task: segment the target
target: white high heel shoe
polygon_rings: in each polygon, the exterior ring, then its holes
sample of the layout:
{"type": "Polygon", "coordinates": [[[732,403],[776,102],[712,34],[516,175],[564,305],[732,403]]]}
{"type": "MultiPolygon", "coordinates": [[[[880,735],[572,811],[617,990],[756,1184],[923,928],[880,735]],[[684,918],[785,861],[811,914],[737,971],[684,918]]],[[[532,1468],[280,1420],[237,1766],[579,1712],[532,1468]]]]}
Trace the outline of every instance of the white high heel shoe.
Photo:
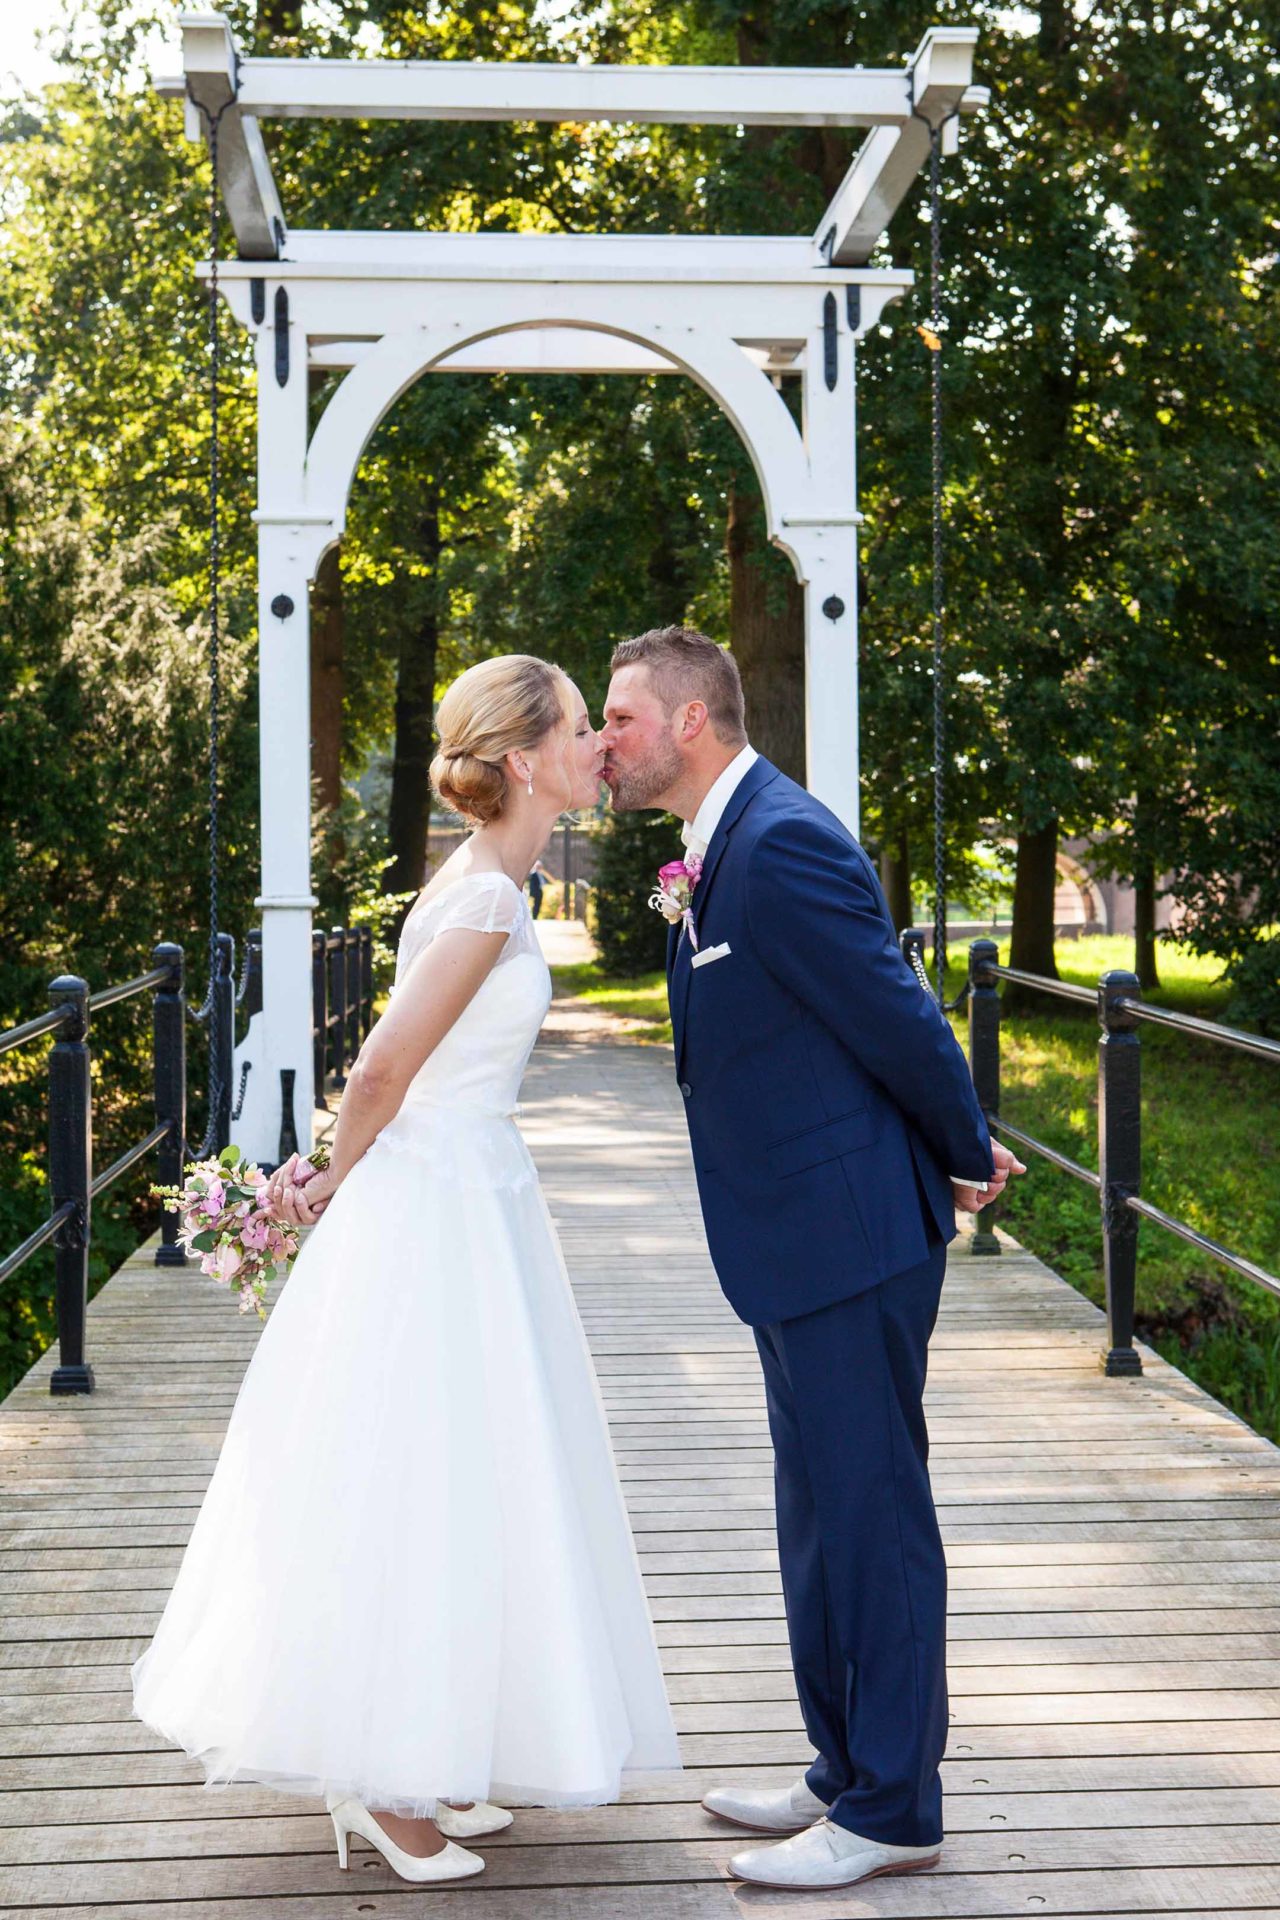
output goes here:
{"type": "Polygon", "coordinates": [[[348,1836],[353,1833],[359,1834],[373,1845],[402,1879],[415,1883],[440,1882],[471,1877],[484,1870],[485,1861],[447,1838],[443,1850],[427,1857],[413,1856],[397,1846],[361,1802],[352,1797],[340,1800],[330,1808],[337,1844],[339,1867],[348,1868],[348,1836]]]}
{"type": "Polygon", "coordinates": [[[512,1825],[513,1815],[509,1810],[480,1800],[465,1808],[452,1807],[447,1801],[439,1800],[434,1818],[439,1831],[447,1837],[456,1840],[469,1840],[496,1833],[512,1825]]]}

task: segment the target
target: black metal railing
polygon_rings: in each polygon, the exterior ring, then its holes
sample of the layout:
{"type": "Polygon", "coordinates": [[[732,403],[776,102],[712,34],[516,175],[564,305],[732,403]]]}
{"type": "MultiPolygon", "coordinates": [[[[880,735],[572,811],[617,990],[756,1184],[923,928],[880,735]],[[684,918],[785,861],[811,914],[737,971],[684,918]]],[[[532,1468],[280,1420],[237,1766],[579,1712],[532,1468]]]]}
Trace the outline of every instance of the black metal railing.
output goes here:
{"type": "MultiPolygon", "coordinates": [[[[1279,1297],[1280,1277],[1142,1198],[1141,1052],[1138,1029],[1143,1020],[1280,1064],[1280,1042],[1144,1002],[1137,975],[1125,970],[1109,970],[1093,990],[998,964],[997,943],[985,937],[970,944],[968,987],[970,1069],[978,1097],[993,1133],[1041,1157],[1099,1193],[1108,1333],[1105,1371],[1116,1376],[1141,1374],[1141,1360],[1133,1344],[1139,1220],[1147,1219],[1279,1297]],[[1098,1172],[1090,1170],[1000,1117],[1000,979],[1096,1008],[1100,1029],[1098,1060],[1098,1172]]],[[[994,1207],[980,1213],[972,1250],[980,1255],[1000,1251],[993,1229],[994,1207]]]]}
{"type": "Polygon", "coordinates": [[[336,1090],[344,1086],[348,1067],[353,1063],[372,1025],[373,979],[372,931],[367,925],[355,928],[335,927],[327,933],[319,929],[312,934],[313,1068],[316,1107],[327,1107],[326,1088],[330,1081],[336,1090]]]}
{"type": "MultiPolygon", "coordinates": [[[[49,1385],[53,1395],[92,1392],[95,1378],[84,1351],[93,1201],[154,1149],[161,1184],[179,1184],[186,1147],[186,1010],[183,948],[166,942],[153,949],[151,970],[135,978],[92,994],[85,979],[61,975],[49,984],[50,1011],[0,1034],[0,1055],[48,1033],[55,1037],[49,1056],[49,1217],[0,1263],[0,1282],[8,1279],[36,1252],[52,1240],[55,1264],[55,1302],[59,1358],[49,1385]],[[154,1126],[101,1173],[93,1172],[90,1015],[152,989],[154,1126]]],[[[164,1213],[156,1261],[160,1265],[185,1265],[176,1216],[164,1213]]]]}

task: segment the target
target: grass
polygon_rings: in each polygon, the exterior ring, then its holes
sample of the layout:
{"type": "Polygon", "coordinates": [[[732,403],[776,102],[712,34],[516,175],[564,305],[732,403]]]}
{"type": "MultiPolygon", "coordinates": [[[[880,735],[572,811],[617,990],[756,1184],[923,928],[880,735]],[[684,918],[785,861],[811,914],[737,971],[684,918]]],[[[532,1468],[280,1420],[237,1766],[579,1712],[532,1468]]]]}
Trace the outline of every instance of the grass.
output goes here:
{"type": "MultiPolygon", "coordinates": [[[[1140,1030],[1143,1067],[1143,1194],[1156,1205],[1274,1272],[1280,1265],[1280,1073],[1274,1065],[1145,1024],[1140,1030]]],[[[1149,1222],[1139,1228],[1138,1329],[1144,1339],[1262,1433],[1280,1441],[1280,1301],[1149,1222]]],[[[1010,1014],[1002,1029],[1002,1112],[1007,1120],[1096,1171],[1097,1021],[1093,1011],[1046,997],[1010,1014]]],[[[1091,1300],[1103,1301],[1098,1195],[1034,1157],[1028,1175],[1014,1186],[1002,1207],[1001,1224],[1091,1300]]],[[[671,1041],[662,973],[614,981],[588,965],[556,969],[557,991],[645,1024],[628,1038],[650,1043],[671,1041]]],[[[1214,962],[1162,943],[1158,952],[1162,985],[1151,1001],[1222,1021],[1227,995],[1214,962]]],[[[1092,987],[1105,969],[1132,965],[1132,944],[1121,937],[1095,937],[1060,943],[1057,956],[1062,978],[1092,987]]],[[[967,953],[958,945],[952,952],[952,992],[963,976],[967,953]]],[[[963,1045],[966,1041],[964,1016],[953,1017],[963,1045]]]]}
{"type": "Polygon", "coordinates": [[[629,1041],[642,1044],[671,1043],[672,1027],[668,1011],[665,972],[657,971],[629,978],[611,979],[603,974],[596,963],[555,966],[553,973],[557,995],[626,1019],[644,1023],[626,1036],[629,1041]]]}

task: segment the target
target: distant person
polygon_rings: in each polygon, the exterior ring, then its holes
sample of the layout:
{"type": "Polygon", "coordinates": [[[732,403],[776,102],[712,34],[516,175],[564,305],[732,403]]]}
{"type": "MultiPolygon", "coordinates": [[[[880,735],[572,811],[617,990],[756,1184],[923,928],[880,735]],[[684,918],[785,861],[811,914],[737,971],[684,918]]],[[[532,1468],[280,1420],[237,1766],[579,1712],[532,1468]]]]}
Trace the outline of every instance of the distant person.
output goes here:
{"type": "Polygon", "coordinates": [[[551,878],[540,859],[535,862],[528,876],[527,883],[531,904],[531,917],[536,920],[540,915],[546,882],[551,878]]]}

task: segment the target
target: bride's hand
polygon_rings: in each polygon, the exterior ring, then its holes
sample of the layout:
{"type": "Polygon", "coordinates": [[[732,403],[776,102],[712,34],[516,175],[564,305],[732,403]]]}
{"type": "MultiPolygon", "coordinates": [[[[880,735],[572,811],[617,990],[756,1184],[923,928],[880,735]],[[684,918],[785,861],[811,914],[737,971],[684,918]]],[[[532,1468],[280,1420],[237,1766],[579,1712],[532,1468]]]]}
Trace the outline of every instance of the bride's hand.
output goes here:
{"type": "Polygon", "coordinates": [[[311,1226],[325,1209],[338,1185],[329,1169],[317,1170],[307,1161],[303,1160],[298,1171],[302,1176],[285,1185],[279,1204],[282,1217],[295,1224],[311,1226]]]}

